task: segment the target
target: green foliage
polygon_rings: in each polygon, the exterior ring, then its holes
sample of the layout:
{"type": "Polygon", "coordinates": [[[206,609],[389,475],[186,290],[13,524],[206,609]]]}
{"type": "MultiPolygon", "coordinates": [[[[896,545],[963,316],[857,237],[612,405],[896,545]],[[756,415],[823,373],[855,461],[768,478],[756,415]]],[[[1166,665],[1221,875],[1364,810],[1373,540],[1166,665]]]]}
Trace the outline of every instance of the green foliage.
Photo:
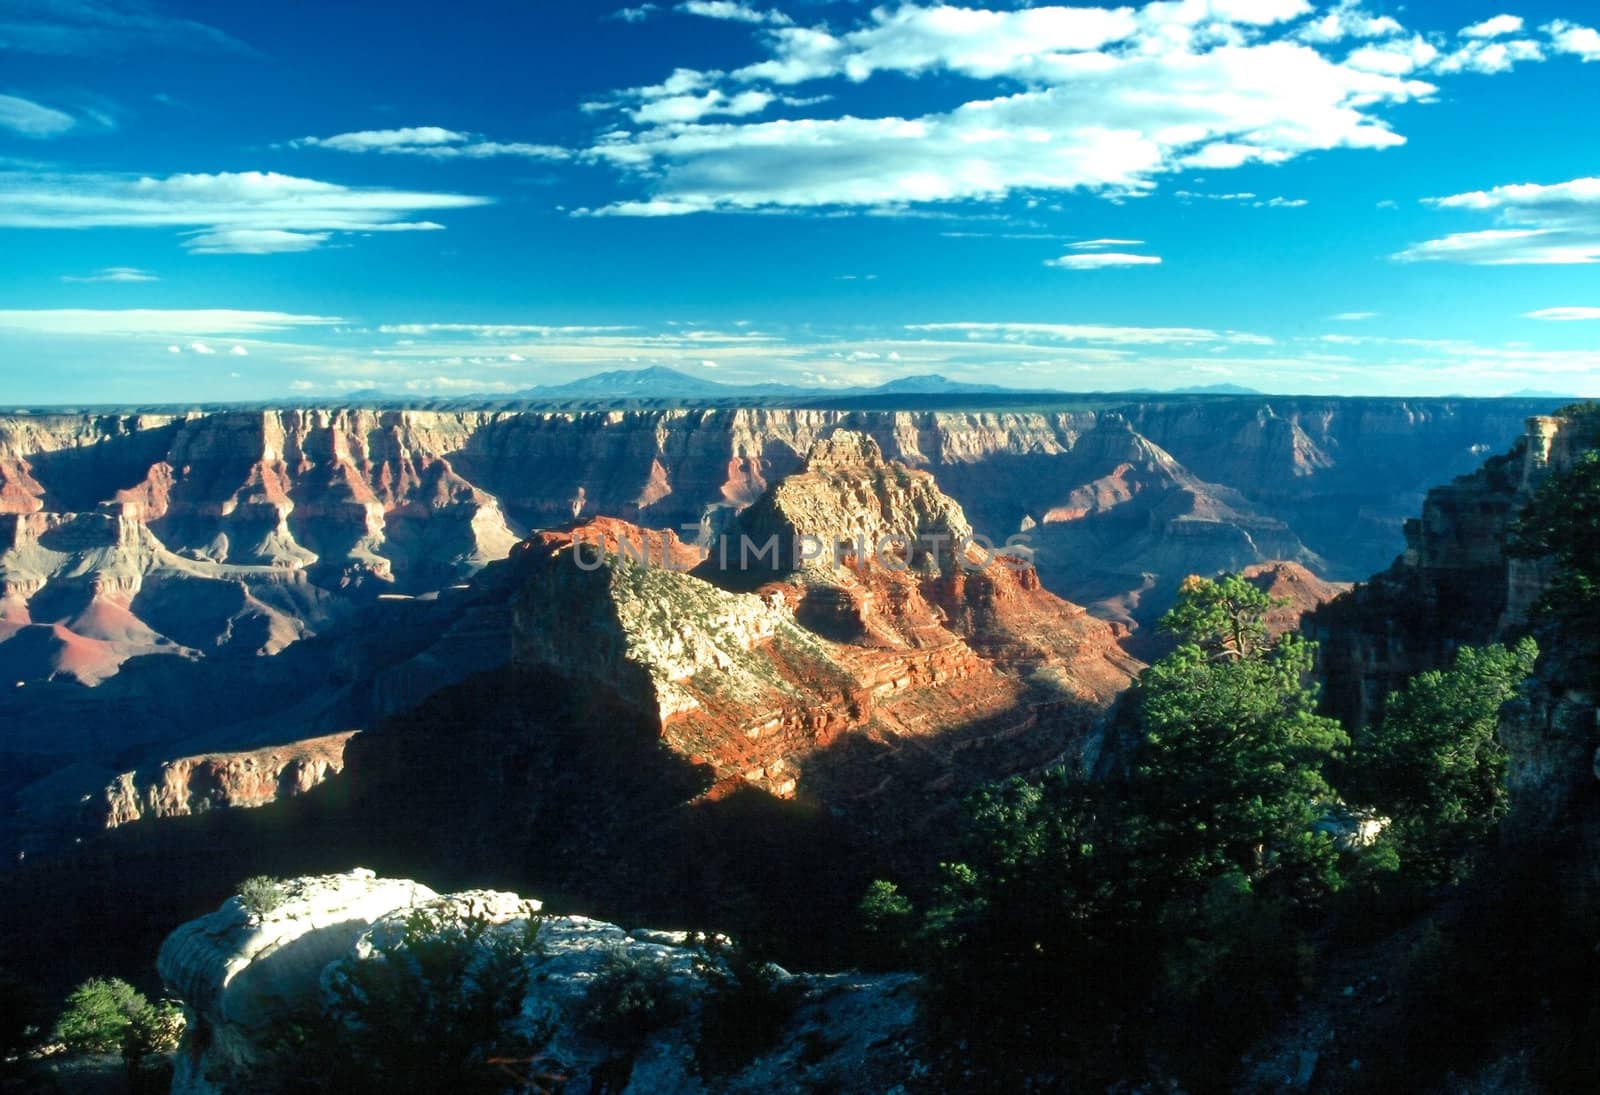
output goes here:
{"type": "Polygon", "coordinates": [[[125,981],[115,978],[91,978],[81,984],[69,994],[52,1033],[54,1039],[63,1043],[71,1053],[114,1053],[121,1050],[134,1019],[149,1006],[146,998],[125,981]]]}
{"type": "Polygon", "coordinates": [[[1197,645],[1212,658],[1242,659],[1252,657],[1268,643],[1266,615],[1272,608],[1288,602],[1273,598],[1238,575],[1226,575],[1215,580],[1192,575],[1182,584],[1178,601],[1159,623],[1161,629],[1178,637],[1180,643],[1197,645]]]}
{"type": "MultiPolygon", "coordinates": [[[[1517,558],[1552,558],[1556,568],[1539,607],[1542,616],[1560,623],[1567,639],[1577,645],[1579,655],[1591,665],[1600,646],[1600,613],[1595,612],[1600,594],[1600,450],[1592,450],[1579,457],[1569,469],[1552,475],[1541,484],[1509,532],[1508,553],[1517,558]]],[[[1583,420],[1593,422],[1599,411],[1583,420]]]]}
{"type": "Polygon", "coordinates": [[[1336,721],[1315,714],[1315,693],[1304,682],[1312,667],[1313,646],[1289,634],[1247,656],[1217,660],[1196,642],[1187,642],[1146,671],[1140,681],[1140,711],[1145,735],[1135,755],[1135,782],[1142,813],[1137,842],[1151,869],[1180,888],[1198,886],[1232,869],[1252,878],[1293,873],[1293,882],[1324,886],[1331,848],[1307,837],[1321,803],[1333,794],[1322,772],[1349,739],[1336,721]]]}
{"type": "MultiPolygon", "coordinates": [[[[1349,858],[1312,827],[1334,796],[1325,772],[1349,741],[1339,724],[1316,714],[1311,645],[1294,636],[1271,639],[1265,622],[1274,600],[1240,578],[1188,580],[1163,624],[1180,645],[1142,675],[1136,699],[1140,733],[1121,777],[1093,784],[1057,770],[1036,781],[1017,778],[980,790],[969,799],[959,858],[946,864],[921,920],[914,947],[932,972],[934,998],[949,1034],[988,1054],[979,1064],[968,1051],[960,1067],[980,1069],[993,1084],[1010,1087],[1047,1073],[1060,1087],[1092,1089],[1137,1078],[1148,1063],[1196,1088],[1218,1087],[1239,1053],[1304,987],[1311,953],[1306,936],[1307,915],[1343,885],[1349,858]]],[[[861,915],[874,925],[896,925],[909,908],[896,889],[881,883],[864,900],[861,915]]]]}
{"type": "Polygon", "coordinates": [[[804,990],[798,981],[785,980],[774,965],[756,958],[745,948],[713,941],[706,943],[696,961],[696,969],[708,988],[701,1003],[700,1034],[696,1049],[697,1066],[704,1077],[719,1077],[736,1071],[772,1045],[792,1018],[804,990]]]}
{"type": "Polygon", "coordinates": [[[249,878],[239,885],[238,894],[242,907],[251,917],[260,918],[269,914],[281,905],[285,896],[281,886],[276,880],[268,876],[262,875],[249,878]]]}
{"type": "Polygon", "coordinates": [[[895,883],[880,879],[872,882],[857,909],[862,954],[868,964],[879,967],[892,967],[904,959],[914,929],[915,909],[908,897],[902,894],[895,883]]]}
{"type": "Polygon", "coordinates": [[[124,1038],[122,1049],[123,1056],[131,1063],[136,1064],[149,1056],[171,1052],[177,1048],[186,1022],[180,1003],[172,1000],[163,1000],[140,1009],[131,1019],[124,1038]]]}
{"type": "Polygon", "coordinates": [[[167,1055],[177,1049],[187,1021],[177,1001],[163,1000],[145,1007],[134,1016],[124,1036],[122,1054],[127,1066],[131,1095],[164,1095],[172,1089],[173,1063],[167,1055]]]}
{"type": "Polygon", "coordinates": [[[601,1038],[619,1045],[635,1046],[643,1042],[649,1035],[681,1018],[686,1010],[685,1002],[673,982],[670,966],[665,961],[631,956],[620,950],[611,953],[588,989],[582,1015],[583,1026],[601,1038]]]}
{"type": "Polygon", "coordinates": [[[1506,811],[1505,751],[1496,738],[1500,710],[1532,672],[1539,653],[1534,640],[1525,638],[1513,647],[1462,648],[1450,670],[1420,673],[1388,699],[1383,724],[1366,729],[1358,740],[1350,765],[1350,795],[1393,820],[1391,837],[1407,872],[1435,882],[1457,879],[1473,848],[1480,845],[1506,811]]]}
{"type": "Polygon", "coordinates": [[[508,1089],[508,1062],[530,1062],[551,1036],[549,1028],[521,1034],[515,1028],[529,984],[526,956],[538,946],[539,921],[531,919],[520,931],[495,925],[483,918],[429,909],[415,909],[392,937],[374,939],[373,952],[364,959],[353,956],[337,962],[326,979],[327,996],[320,1008],[312,1005],[279,1026],[275,1040],[279,1051],[278,1090],[296,1093],[327,1092],[355,1095],[392,1095],[396,1092],[448,1091],[465,1095],[489,1095],[508,1089]]]}

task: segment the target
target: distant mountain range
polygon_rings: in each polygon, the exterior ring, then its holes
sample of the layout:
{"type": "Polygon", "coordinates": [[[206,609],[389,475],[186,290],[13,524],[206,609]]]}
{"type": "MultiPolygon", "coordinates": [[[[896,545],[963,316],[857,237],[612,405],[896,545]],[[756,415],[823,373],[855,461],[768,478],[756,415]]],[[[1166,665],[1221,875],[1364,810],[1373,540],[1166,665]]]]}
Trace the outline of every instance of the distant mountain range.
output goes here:
{"type": "MultiPolygon", "coordinates": [[[[986,402],[1009,397],[1032,399],[1068,394],[1059,388],[1019,388],[954,380],[936,373],[902,377],[874,386],[824,387],[781,383],[733,384],[710,380],[661,365],[638,369],[606,371],[561,384],[540,385],[505,394],[418,398],[369,388],[343,394],[338,402],[349,404],[426,404],[430,406],[478,405],[487,402],[522,406],[595,407],[603,406],[654,407],[686,402],[714,404],[791,405],[798,401],[828,405],[937,397],[986,397],[986,402]]],[[[1261,395],[1256,390],[1230,383],[1165,390],[1145,388],[1106,393],[1120,395],[1261,395]]],[[[302,399],[278,401],[286,405],[303,403],[302,399]]]]}
{"type": "MultiPolygon", "coordinates": [[[[994,394],[1020,391],[1002,386],[959,382],[937,374],[904,377],[873,387],[824,388],[777,383],[742,385],[712,381],[661,365],[635,370],[618,370],[599,373],[563,384],[538,386],[514,393],[513,398],[542,399],[713,399],[827,396],[831,398],[880,395],[994,394]]],[[[1035,392],[1052,392],[1056,389],[1030,389],[1035,392]]]]}

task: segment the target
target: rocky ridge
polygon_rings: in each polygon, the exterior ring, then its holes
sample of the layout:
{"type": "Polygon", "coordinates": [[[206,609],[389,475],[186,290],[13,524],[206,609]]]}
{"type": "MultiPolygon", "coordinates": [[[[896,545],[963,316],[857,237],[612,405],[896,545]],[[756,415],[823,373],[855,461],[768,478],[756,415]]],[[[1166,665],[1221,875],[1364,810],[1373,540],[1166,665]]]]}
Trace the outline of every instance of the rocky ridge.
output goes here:
{"type": "Polygon", "coordinates": [[[579,916],[540,916],[540,902],[504,892],[472,891],[442,896],[420,884],[358,869],[343,874],[292,879],[282,884],[286,900],[265,915],[251,916],[236,899],[174,931],[161,948],[158,967],[163,980],[183,1000],[189,1020],[172,1090],[177,1095],[220,1095],[280,1067],[266,1045],[275,1022],[298,1009],[317,1008],[342,960],[374,961],[374,942],[394,937],[417,911],[481,919],[495,933],[521,933],[531,918],[539,918],[537,944],[521,953],[530,976],[515,1027],[552,1033],[536,1058],[516,1065],[562,1076],[565,1090],[597,1090],[603,1075],[617,1082],[617,1049],[586,1025],[585,1010],[590,985],[610,964],[640,962],[661,970],[662,987],[682,1002],[682,1014],[631,1049],[617,1090],[631,1093],[781,1090],[884,1092],[926,1070],[916,1059],[917,996],[915,979],[905,975],[795,974],[773,967],[773,989],[792,998],[792,1009],[772,1039],[726,1075],[709,1075],[695,1064],[706,1000],[713,991],[696,938],[688,933],[624,928],[579,916]]]}
{"type": "MultiPolygon", "coordinates": [[[[1550,474],[1567,469],[1578,456],[1599,444],[1591,422],[1553,416],[1530,418],[1524,435],[1508,453],[1489,459],[1480,470],[1427,493],[1420,518],[1406,523],[1406,549],[1390,568],[1305,617],[1305,631],[1319,641],[1329,707],[1350,726],[1380,720],[1384,696],[1417,673],[1447,666],[1461,646],[1507,641],[1531,630],[1530,612],[1545,590],[1550,568],[1543,560],[1508,559],[1505,550],[1508,530],[1532,494],[1550,474]]],[[[1584,672],[1554,636],[1540,635],[1546,644],[1536,674],[1502,716],[1498,735],[1509,751],[1507,781],[1518,829],[1539,830],[1567,816],[1570,806],[1592,792],[1600,771],[1600,713],[1584,672]]]]}
{"type": "Polygon", "coordinates": [[[857,732],[893,750],[914,739],[923,753],[950,758],[965,745],[996,737],[1031,741],[1041,760],[1084,745],[1098,719],[1140,667],[1118,647],[1119,629],[1044,591],[1026,560],[955,556],[969,528],[959,505],[941,492],[930,474],[887,461],[869,437],[842,430],[815,444],[803,468],[769,488],[731,527],[735,544],[776,545],[755,567],[724,565],[722,542],[691,574],[683,572],[694,555],[669,533],[652,535],[610,521],[539,534],[512,556],[522,582],[515,597],[516,661],[614,690],[658,722],[663,739],[682,755],[712,766],[719,780],[740,779],[786,798],[804,783],[806,758],[857,732]],[[885,537],[900,537],[901,555],[859,551],[863,542],[877,545],[885,537]],[[808,538],[828,552],[802,560],[795,547],[808,538]],[[622,548],[631,543],[640,554],[678,565],[642,565],[622,548]],[[840,541],[854,543],[852,551],[833,554],[840,541]]]}

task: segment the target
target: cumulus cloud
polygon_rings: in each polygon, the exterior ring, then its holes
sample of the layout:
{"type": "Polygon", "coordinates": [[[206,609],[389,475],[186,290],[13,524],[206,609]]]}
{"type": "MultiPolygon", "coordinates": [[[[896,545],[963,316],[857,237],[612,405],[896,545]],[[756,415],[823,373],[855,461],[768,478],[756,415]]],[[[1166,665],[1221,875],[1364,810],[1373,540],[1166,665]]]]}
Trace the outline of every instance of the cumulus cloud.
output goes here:
{"type": "Polygon", "coordinates": [[[1106,268],[1157,265],[1162,263],[1161,257],[1118,252],[1097,251],[1066,255],[1046,261],[1044,265],[1071,270],[1086,270],[1106,268]]]}
{"type": "Polygon", "coordinates": [[[1528,39],[1493,40],[1481,38],[1469,41],[1463,47],[1442,57],[1432,65],[1433,71],[1445,74],[1468,72],[1480,74],[1495,74],[1508,71],[1518,62],[1534,62],[1544,60],[1543,48],[1538,42],[1528,39]]]}
{"type": "Polygon", "coordinates": [[[58,136],[74,128],[76,121],[72,115],[18,96],[0,94],[0,130],[8,130],[23,137],[36,138],[46,138],[58,136]]]}
{"type": "Polygon", "coordinates": [[[1600,178],[1589,177],[1552,185],[1516,184],[1426,200],[1426,204],[1438,209],[1466,211],[1490,215],[1498,227],[1452,234],[1412,246],[1394,256],[1405,261],[1444,261],[1483,265],[1573,265],[1600,262],[1600,178]]]}
{"type": "Polygon", "coordinates": [[[183,245],[193,252],[260,254],[313,249],[339,234],[393,231],[438,230],[441,224],[409,218],[424,210],[457,209],[487,204],[490,199],[465,195],[348,186],[268,172],[181,174],[160,178],[102,174],[57,174],[23,171],[0,172],[0,228],[160,227],[191,230],[183,245]]]}
{"type": "Polygon", "coordinates": [[[106,267],[92,274],[83,276],[63,275],[61,280],[65,282],[91,283],[100,282],[135,283],[160,281],[157,275],[141,269],[132,267],[106,267]]]}
{"type": "MultiPolygon", "coordinates": [[[[1173,170],[1281,163],[1309,152],[1337,148],[1382,149],[1405,141],[1377,111],[1383,106],[1429,98],[1436,88],[1401,71],[1347,64],[1281,31],[1313,10],[1304,0],[1181,0],[1118,8],[1045,6],[1002,11],[911,3],[873,8],[850,27],[770,26],[762,38],[768,57],[733,71],[680,69],[660,85],[628,89],[588,108],[626,110],[639,128],[607,130],[584,156],[640,181],[648,194],[582,213],[660,217],[704,211],[838,206],[893,210],[915,203],[998,199],[1020,191],[1081,190],[1121,197],[1149,191],[1158,177],[1173,170]],[[942,73],[1013,81],[1014,90],[918,117],[839,115],[738,122],[766,107],[778,90],[821,80],[861,83],[887,72],[911,76],[942,73]],[[734,120],[703,121],[714,112],[734,120]]],[[[1388,33],[1389,24],[1345,4],[1332,13],[1354,33],[1388,33]]]]}
{"type": "Polygon", "coordinates": [[[1480,39],[1497,38],[1521,32],[1524,26],[1524,21],[1521,17],[1507,14],[1501,14],[1463,28],[1459,32],[1462,37],[1480,39]]]}
{"type": "Polygon", "coordinates": [[[243,345],[235,344],[229,351],[231,355],[241,357],[248,356],[248,350],[243,345]]]}
{"type": "Polygon", "coordinates": [[[1375,15],[1365,9],[1360,0],[1343,0],[1339,4],[1318,17],[1301,26],[1294,36],[1301,40],[1321,44],[1338,42],[1347,38],[1368,39],[1400,34],[1404,32],[1403,26],[1389,15],[1375,15]]]}
{"type": "Polygon", "coordinates": [[[678,5],[678,11],[707,18],[761,25],[780,26],[792,25],[793,19],[777,10],[759,10],[749,5],[731,0],[688,0],[678,5]]]}
{"type": "Polygon", "coordinates": [[[1547,24],[1542,28],[1550,38],[1552,49],[1559,53],[1575,55],[1585,62],[1600,60],[1600,31],[1563,20],[1558,20],[1547,24]]]}
{"type": "Polygon", "coordinates": [[[292,148],[317,148],[352,153],[372,152],[442,159],[483,159],[499,157],[518,157],[543,160],[562,160],[571,157],[568,150],[554,145],[486,140],[479,135],[432,126],[421,126],[379,130],[354,131],[321,138],[308,136],[288,142],[292,148]]]}
{"type": "Polygon", "coordinates": [[[64,309],[0,310],[0,329],[38,334],[57,334],[91,336],[162,335],[170,337],[260,334],[300,328],[330,326],[342,322],[336,317],[264,311],[221,309],[128,309],[118,310],[64,309]]]}
{"type": "Polygon", "coordinates": [[[1525,314],[1525,318],[1562,322],[1600,320],[1600,307],[1576,306],[1546,308],[1525,314]]]}

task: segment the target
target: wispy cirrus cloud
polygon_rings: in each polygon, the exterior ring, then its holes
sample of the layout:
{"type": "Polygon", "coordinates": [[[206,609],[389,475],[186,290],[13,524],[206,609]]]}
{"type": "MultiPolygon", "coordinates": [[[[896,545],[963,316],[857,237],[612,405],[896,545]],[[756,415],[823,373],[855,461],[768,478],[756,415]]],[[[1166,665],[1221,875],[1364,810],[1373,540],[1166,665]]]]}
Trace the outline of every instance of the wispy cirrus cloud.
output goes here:
{"type": "Polygon", "coordinates": [[[62,135],[75,127],[76,119],[70,114],[19,96],[0,94],[0,130],[6,130],[24,137],[43,139],[62,135]]]}
{"type": "Polygon", "coordinates": [[[248,46],[214,26],[168,13],[166,7],[143,0],[9,0],[0,10],[0,54],[10,51],[47,55],[105,54],[157,48],[203,51],[247,52],[248,46]]]}
{"type": "Polygon", "coordinates": [[[1061,269],[1076,270],[1088,270],[1110,268],[1161,265],[1162,259],[1158,256],[1109,251],[1088,251],[1063,255],[1057,258],[1045,261],[1044,265],[1061,269]]]}
{"type": "Polygon", "coordinates": [[[1560,322],[1600,320],[1600,307],[1582,306],[1565,306],[1541,309],[1524,314],[1524,318],[1560,322]]]}
{"type": "Polygon", "coordinates": [[[222,309],[140,309],[106,310],[62,308],[58,309],[0,309],[0,329],[40,334],[87,336],[159,335],[169,337],[192,336],[241,335],[283,331],[296,328],[330,326],[342,322],[336,317],[266,311],[222,309]]]}
{"type": "Polygon", "coordinates": [[[350,153],[372,153],[413,156],[437,159],[484,159],[500,157],[518,157],[543,160],[563,160],[572,157],[569,150],[553,145],[522,142],[504,142],[485,139],[479,135],[431,126],[348,132],[327,137],[302,137],[287,143],[291,148],[317,148],[350,153]]]}
{"type": "Polygon", "coordinates": [[[92,274],[77,276],[64,274],[60,280],[71,283],[92,283],[101,282],[132,283],[153,282],[161,280],[157,275],[138,268],[121,266],[104,268],[92,274]]]}
{"type": "Polygon", "coordinates": [[[1499,227],[1455,233],[1414,245],[1393,256],[1401,261],[1442,261],[1481,265],[1582,265],[1600,262],[1600,178],[1589,177],[1556,184],[1516,184],[1424,200],[1435,209],[1488,214],[1499,227]]]}
{"type": "Polygon", "coordinates": [[[1053,341],[1101,343],[1112,345],[1157,345],[1226,342],[1265,345],[1274,341],[1266,336],[1234,331],[1220,331],[1202,328],[1117,326],[1093,324],[1065,324],[1030,322],[946,322],[908,325],[907,330],[921,332],[936,332],[1015,338],[1035,338],[1053,341]]]}
{"type": "Polygon", "coordinates": [[[187,230],[183,246],[198,254],[261,254],[314,249],[337,236],[377,232],[440,230],[443,226],[432,221],[412,219],[423,211],[463,209],[488,204],[491,199],[468,195],[350,186],[269,172],[190,173],[157,178],[126,175],[0,171],[0,227],[46,229],[137,227],[187,230]]]}

